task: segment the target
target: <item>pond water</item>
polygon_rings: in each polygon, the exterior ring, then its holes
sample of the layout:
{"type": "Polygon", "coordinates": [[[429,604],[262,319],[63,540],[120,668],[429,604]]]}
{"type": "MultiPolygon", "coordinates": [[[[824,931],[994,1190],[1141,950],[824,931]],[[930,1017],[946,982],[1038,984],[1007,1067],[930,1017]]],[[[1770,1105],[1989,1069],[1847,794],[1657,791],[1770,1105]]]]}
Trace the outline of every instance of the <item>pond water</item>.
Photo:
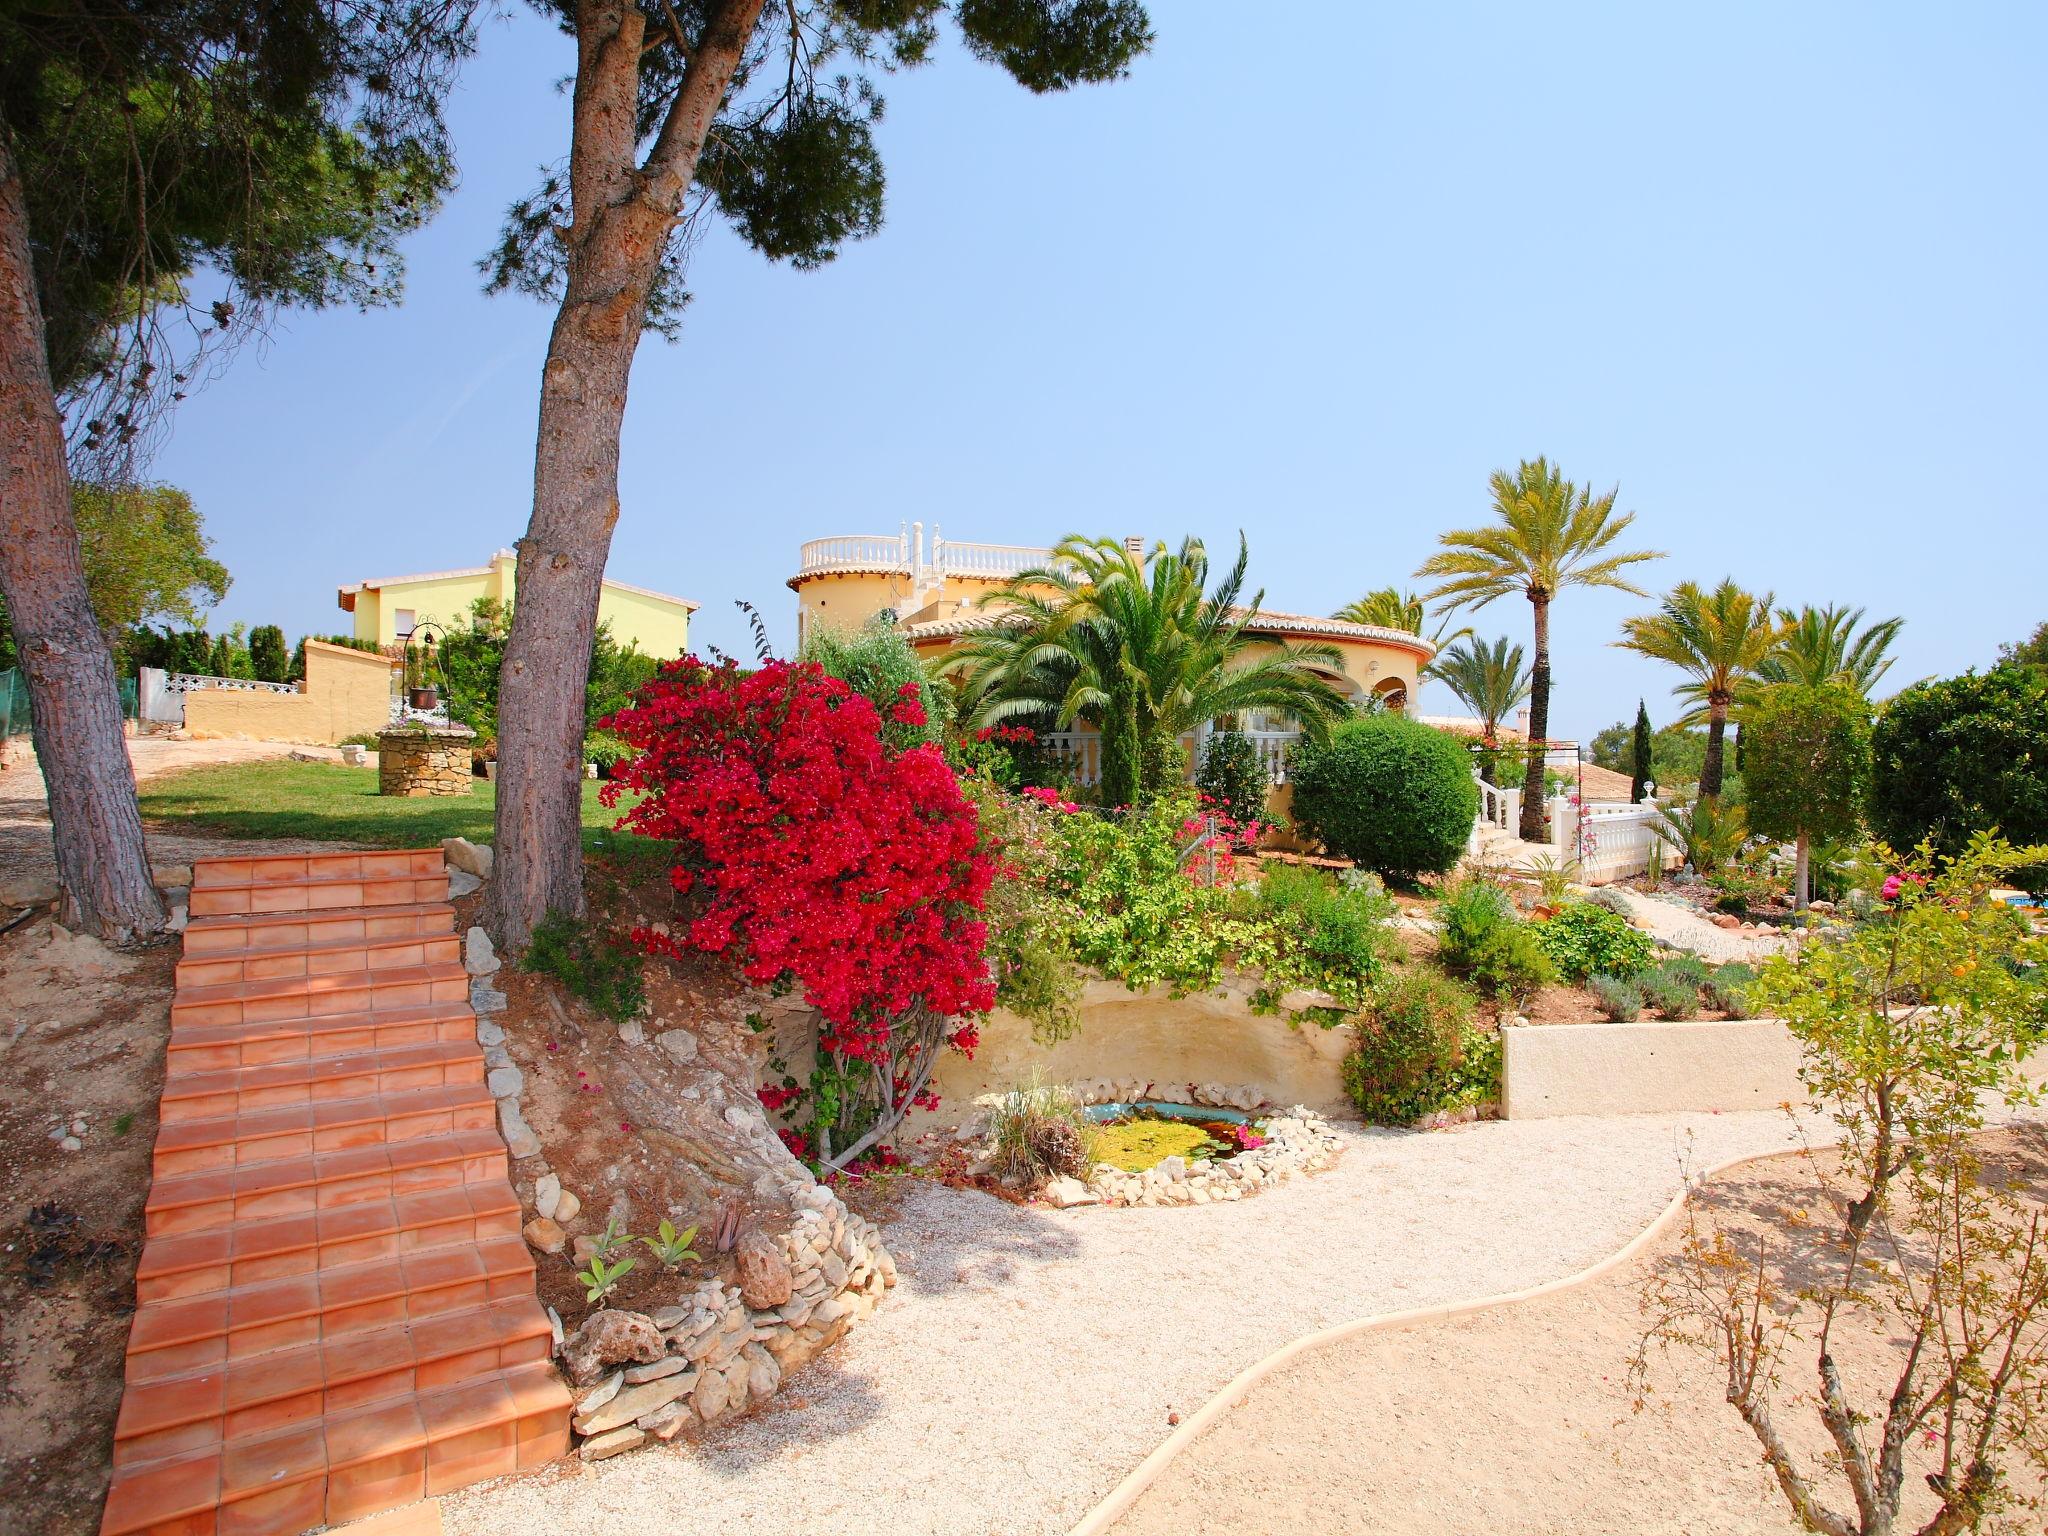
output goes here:
{"type": "Polygon", "coordinates": [[[1123,1102],[1112,1102],[1088,1106],[1085,1111],[1089,1119],[1104,1123],[1122,1120],[1137,1114],[1149,1114],[1159,1118],[1201,1123],[1248,1124],[1258,1117],[1252,1113],[1226,1107],[1203,1106],[1165,1101],[1142,1100],[1123,1102]]]}

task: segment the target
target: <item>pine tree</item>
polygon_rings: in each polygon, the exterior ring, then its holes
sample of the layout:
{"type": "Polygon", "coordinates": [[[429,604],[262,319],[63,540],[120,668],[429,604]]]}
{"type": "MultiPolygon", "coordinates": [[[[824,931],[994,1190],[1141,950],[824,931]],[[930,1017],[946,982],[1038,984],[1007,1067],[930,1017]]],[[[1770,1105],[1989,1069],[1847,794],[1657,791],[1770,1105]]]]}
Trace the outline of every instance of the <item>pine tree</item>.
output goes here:
{"type": "Polygon", "coordinates": [[[1653,781],[1653,763],[1654,741],[1652,728],[1645,703],[1639,699],[1639,710],[1633,733],[1631,803],[1640,803],[1644,800],[1647,785],[1653,781]]]}

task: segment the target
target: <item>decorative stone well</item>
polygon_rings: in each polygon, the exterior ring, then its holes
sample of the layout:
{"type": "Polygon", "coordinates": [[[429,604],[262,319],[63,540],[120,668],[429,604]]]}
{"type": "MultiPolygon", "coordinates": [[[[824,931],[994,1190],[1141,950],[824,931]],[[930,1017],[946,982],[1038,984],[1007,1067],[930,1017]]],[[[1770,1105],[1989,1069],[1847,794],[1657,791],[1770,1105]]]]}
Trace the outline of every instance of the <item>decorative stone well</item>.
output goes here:
{"type": "Polygon", "coordinates": [[[471,750],[476,734],[466,726],[452,725],[427,728],[407,728],[384,731],[378,736],[380,794],[390,796],[441,796],[470,794],[473,781],[471,750]]]}

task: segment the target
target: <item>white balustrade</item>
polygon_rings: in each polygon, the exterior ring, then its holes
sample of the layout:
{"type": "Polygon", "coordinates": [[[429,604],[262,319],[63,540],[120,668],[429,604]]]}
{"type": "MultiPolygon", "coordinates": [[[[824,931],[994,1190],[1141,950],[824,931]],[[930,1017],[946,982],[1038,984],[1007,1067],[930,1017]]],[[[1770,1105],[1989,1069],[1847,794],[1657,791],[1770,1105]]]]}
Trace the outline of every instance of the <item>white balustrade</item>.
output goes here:
{"type": "Polygon", "coordinates": [[[805,541],[800,548],[800,573],[842,566],[880,567],[886,569],[907,569],[911,561],[905,535],[894,536],[862,535],[833,536],[805,541]]]}
{"type": "Polygon", "coordinates": [[[268,692],[291,695],[299,692],[298,685],[292,684],[193,674],[169,674],[163,684],[163,690],[174,695],[203,691],[268,692]]]}

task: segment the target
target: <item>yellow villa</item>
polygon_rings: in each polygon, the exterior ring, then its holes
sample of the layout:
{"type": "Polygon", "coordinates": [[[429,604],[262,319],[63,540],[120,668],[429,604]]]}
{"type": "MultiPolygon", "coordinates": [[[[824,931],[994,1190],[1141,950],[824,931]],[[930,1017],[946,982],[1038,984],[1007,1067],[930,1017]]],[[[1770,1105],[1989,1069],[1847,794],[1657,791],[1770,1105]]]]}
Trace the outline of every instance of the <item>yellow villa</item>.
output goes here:
{"type": "MultiPolygon", "coordinates": [[[[432,623],[444,629],[468,622],[473,602],[489,597],[509,607],[515,594],[516,552],[501,548],[485,566],[367,580],[339,587],[338,606],[353,615],[353,636],[385,646],[403,643],[418,624],[432,623]]],[[[696,602],[605,578],[602,584],[598,617],[609,624],[613,639],[657,658],[675,657],[687,648],[689,615],[699,606],[696,602]]]]}
{"type": "MultiPolygon", "coordinates": [[[[928,543],[923,524],[913,524],[894,535],[846,535],[810,540],[801,546],[798,573],[787,582],[798,597],[799,642],[819,625],[850,630],[882,616],[899,627],[922,657],[939,654],[975,632],[1001,622],[1001,607],[982,607],[980,600],[1012,577],[1050,560],[1049,548],[943,541],[935,525],[928,543]]],[[[1388,708],[1407,711],[1418,694],[1418,675],[1435,653],[1430,641],[1407,631],[1261,608],[1246,629],[1275,643],[1322,643],[1336,648],[1342,666],[1325,672],[1340,690],[1356,699],[1376,698],[1388,708]]],[[[1298,732],[1292,720],[1258,718],[1227,722],[1245,730],[1258,743],[1276,784],[1284,783],[1286,747],[1298,732]]],[[[1071,759],[1079,782],[1092,783],[1099,766],[1094,731],[1085,729],[1053,737],[1052,748],[1071,759]]],[[[1200,742],[1187,742],[1193,758],[1200,742]]]]}

